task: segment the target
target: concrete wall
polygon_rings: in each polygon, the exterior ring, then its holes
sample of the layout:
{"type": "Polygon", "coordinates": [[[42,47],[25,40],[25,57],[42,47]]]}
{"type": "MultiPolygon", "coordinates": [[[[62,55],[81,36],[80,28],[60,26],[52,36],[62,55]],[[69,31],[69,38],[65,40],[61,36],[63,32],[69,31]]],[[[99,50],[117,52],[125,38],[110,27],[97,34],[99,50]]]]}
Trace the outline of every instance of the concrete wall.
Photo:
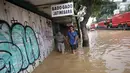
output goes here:
{"type": "Polygon", "coordinates": [[[53,44],[54,44],[52,36],[53,36],[52,26],[47,26],[49,25],[45,22],[49,21],[51,24],[51,21],[45,18],[34,13],[19,7],[15,5],[5,1],[6,0],[1,0],[0,3],[0,73],[29,73],[33,71],[50,53],[53,49],[53,44]]]}

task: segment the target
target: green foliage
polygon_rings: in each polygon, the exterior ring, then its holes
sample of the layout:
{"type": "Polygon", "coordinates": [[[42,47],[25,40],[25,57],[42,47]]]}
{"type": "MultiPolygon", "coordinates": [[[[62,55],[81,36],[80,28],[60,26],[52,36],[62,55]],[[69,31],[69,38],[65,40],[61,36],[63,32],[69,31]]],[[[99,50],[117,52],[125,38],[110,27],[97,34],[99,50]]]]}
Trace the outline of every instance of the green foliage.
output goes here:
{"type": "Polygon", "coordinates": [[[108,0],[67,0],[69,1],[73,1],[74,2],[74,6],[77,11],[79,10],[80,5],[83,5],[87,7],[91,6],[91,9],[90,9],[92,13],[91,14],[92,17],[100,17],[104,15],[105,14],[112,15],[113,14],[113,10],[116,9],[116,3],[112,2],[111,2],[108,0]]]}
{"type": "Polygon", "coordinates": [[[130,3],[128,6],[128,11],[130,11],[130,3]]]}
{"type": "Polygon", "coordinates": [[[117,7],[116,3],[108,1],[102,1],[100,4],[98,3],[93,4],[92,11],[92,16],[96,17],[100,17],[99,18],[105,14],[110,15],[112,15],[114,10],[117,8],[116,5],[117,7]]]}

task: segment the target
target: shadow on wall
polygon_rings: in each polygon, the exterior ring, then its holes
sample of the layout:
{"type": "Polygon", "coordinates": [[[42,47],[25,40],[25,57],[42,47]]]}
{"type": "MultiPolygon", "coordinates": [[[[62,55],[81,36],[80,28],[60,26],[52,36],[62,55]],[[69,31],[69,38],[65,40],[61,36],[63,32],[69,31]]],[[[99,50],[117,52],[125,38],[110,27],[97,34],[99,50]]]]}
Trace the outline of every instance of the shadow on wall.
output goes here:
{"type": "Polygon", "coordinates": [[[39,48],[35,33],[31,27],[27,26],[23,26],[23,25],[19,23],[15,23],[11,26],[9,26],[9,25],[6,21],[0,20],[0,73],[18,73],[23,70],[27,69],[30,64],[34,66],[35,66],[35,61],[39,58],[40,54],[39,48]]]}

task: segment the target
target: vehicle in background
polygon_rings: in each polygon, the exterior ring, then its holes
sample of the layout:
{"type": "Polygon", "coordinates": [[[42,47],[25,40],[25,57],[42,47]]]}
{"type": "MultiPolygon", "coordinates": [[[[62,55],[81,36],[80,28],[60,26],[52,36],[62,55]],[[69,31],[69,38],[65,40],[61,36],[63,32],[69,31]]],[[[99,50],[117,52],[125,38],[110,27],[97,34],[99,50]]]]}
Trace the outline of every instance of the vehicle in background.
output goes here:
{"type": "Polygon", "coordinates": [[[109,19],[104,23],[107,27],[108,28],[117,28],[128,29],[126,28],[130,27],[130,12],[126,12],[122,14],[118,14],[114,15],[111,19],[109,19]]]}
{"type": "Polygon", "coordinates": [[[97,25],[98,23],[97,28],[106,28],[106,27],[105,23],[104,25],[105,21],[101,21],[97,23],[97,25]]]}

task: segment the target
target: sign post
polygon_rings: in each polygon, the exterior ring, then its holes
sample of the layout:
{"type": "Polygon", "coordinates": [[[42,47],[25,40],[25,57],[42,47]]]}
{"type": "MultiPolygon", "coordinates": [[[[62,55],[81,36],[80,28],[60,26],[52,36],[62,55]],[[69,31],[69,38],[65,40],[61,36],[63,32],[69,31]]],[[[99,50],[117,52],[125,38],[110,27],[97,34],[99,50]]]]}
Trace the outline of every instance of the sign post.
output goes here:
{"type": "Polygon", "coordinates": [[[59,17],[63,16],[74,15],[73,4],[73,2],[69,2],[69,3],[60,4],[54,5],[51,6],[51,9],[52,17],[59,17]]]}

